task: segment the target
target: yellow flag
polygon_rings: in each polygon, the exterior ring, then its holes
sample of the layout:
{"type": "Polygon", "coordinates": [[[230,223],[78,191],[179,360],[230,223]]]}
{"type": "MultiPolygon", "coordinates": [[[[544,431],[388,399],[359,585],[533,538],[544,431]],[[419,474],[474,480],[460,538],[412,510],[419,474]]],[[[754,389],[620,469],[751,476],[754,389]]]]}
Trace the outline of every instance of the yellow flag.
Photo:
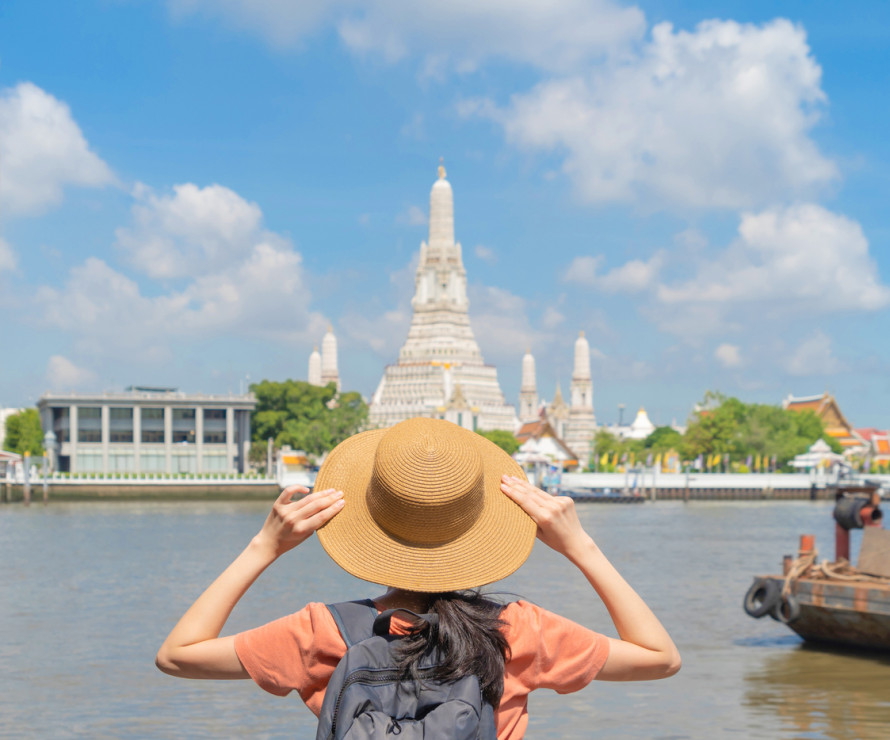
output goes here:
{"type": "Polygon", "coordinates": [[[601,456],[600,461],[600,465],[605,467],[608,463],[608,453],[603,453],[601,456]]]}

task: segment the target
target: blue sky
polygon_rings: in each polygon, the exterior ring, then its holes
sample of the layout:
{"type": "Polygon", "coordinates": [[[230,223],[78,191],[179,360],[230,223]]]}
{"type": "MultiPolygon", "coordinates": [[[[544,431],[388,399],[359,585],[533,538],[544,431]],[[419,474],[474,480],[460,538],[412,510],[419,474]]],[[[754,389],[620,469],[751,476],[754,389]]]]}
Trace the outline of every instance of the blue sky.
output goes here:
{"type": "Polygon", "coordinates": [[[471,319],[485,359],[496,365],[507,400],[516,403],[521,355],[530,346],[536,356],[540,395],[550,398],[557,381],[568,388],[574,338],[583,329],[592,346],[595,405],[600,421],[614,422],[619,404],[646,407],[656,424],[683,420],[707,388],[762,402],[830,390],[855,426],[890,427],[890,353],[885,335],[890,306],[890,145],[885,134],[890,76],[890,8],[884,3],[740,2],[613,2],[609,0],[480,0],[443,3],[247,0],[6,0],[0,7],[0,309],[4,318],[0,368],[0,407],[34,404],[43,391],[119,389],[131,384],[172,385],[188,391],[237,392],[247,380],[305,378],[308,355],[330,321],[339,339],[342,384],[369,396],[406,337],[415,262],[440,156],[455,191],[456,232],[468,271],[471,319]]]}

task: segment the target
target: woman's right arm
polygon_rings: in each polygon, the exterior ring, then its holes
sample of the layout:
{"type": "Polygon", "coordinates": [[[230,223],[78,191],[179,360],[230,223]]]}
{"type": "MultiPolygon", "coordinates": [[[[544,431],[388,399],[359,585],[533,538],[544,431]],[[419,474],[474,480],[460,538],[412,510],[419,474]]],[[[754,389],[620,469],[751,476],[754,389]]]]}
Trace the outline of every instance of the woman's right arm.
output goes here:
{"type": "Polygon", "coordinates": [[[185,678],[232,679],[249,677],[235,652],[234,637],[218,637],[233,608],[259,575],[281,555],[301,543],[343,508],[342,493],[334,490],[319,491],[291,501],[294,494],[307,494],[309,489],[296,486],[285,489],[276,501],[262,528],[245,549],[233,562],[201,595],[184,614],[163,643],[156,657],[156,666],[165,673],[185,678]]]}
{"type": "Polygon", "coordinates": [[[673,675],[680,669],[681,661],[679,653],[671,638],[649,607],[624,579],[581,526],[572,498],[565,496],[552,496],[525,480],[505,475],[501,483],[501,490],[528,513],[538,526],[537,537],[551,548],[562,554],[580,569],[602,600],[612,619],[620,639],[610,639],[609,657],[597,676],[598,680],[643,680],[663,678],[673,675]]]}

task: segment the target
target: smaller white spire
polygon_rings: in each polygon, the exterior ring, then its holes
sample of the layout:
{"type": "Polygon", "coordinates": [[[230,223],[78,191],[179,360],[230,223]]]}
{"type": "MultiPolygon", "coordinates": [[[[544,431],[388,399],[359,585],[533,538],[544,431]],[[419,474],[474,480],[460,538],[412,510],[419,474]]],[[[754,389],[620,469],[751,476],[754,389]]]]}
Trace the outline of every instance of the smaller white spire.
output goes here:
{"type": "Polygon", "coordinates": [[[591,377],[590,362],[590,351],[589,344],[584,335],[584,331],[581,330],[574,346],[574,359],[573,380],[589,380],[591,377]]]}
{"type": "Polygon", "coordinates": [[[535,420],[538,415],[538,397],[536,387],[536,381],[535,362],[534,357],[528,348],[522,360],[522,373],[520,393],[520,421],[525,422],[535,420]]]}
{"type": "Polygon", "coordinates": [[[338,370],[337,345],[337,341],[330,324],[322,342],[321,361],[321,384],[326,385],[331,382],[335,383],[337,390],[340,391],[340,382],[338,370]]]}
{"type": "Polygon", "coordinates": [[[322,385],[321,372],[322,360],[316,344],[309,358],[308,369],[308,381],[311,385],[320,386],[322,385]]]}
{"type": "Polygon", "coordinates": [[[522,363],[521,391],[532,391],[536,392],[536,372],[535,359],[528,348],[523,358],[522,363]]]}

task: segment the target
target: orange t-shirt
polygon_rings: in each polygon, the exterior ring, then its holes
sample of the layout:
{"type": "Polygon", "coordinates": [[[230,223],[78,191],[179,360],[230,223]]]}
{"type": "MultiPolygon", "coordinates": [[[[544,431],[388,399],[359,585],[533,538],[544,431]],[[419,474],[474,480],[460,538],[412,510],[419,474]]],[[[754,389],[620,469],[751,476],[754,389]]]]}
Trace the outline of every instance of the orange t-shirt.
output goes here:
{"type": "MultiPolygon", "coordinates": [[[[608,638],[524,600],[507,604],[500,617],[507,623],[504,631],[510,651],[505,667],[504,693],[495,714],[499,740],[517,740],[523,737],[528,724],[527,695],[536,688],[549,688],[563,694],[579,690],[595,678],[607,659],[609,650],[608,638]]],[[[346,650],[346,646],[328,609],[322,603],[310,603],[300,611],[257,628],[235,635],[235,648],[240,661],[257,684],[268,692],[282,696],[295,689],[316,717],[320,712],[327,683],[346,650]]],[[[395,616],[392,632],[404,632],[405,625],[395,616]]]]}

